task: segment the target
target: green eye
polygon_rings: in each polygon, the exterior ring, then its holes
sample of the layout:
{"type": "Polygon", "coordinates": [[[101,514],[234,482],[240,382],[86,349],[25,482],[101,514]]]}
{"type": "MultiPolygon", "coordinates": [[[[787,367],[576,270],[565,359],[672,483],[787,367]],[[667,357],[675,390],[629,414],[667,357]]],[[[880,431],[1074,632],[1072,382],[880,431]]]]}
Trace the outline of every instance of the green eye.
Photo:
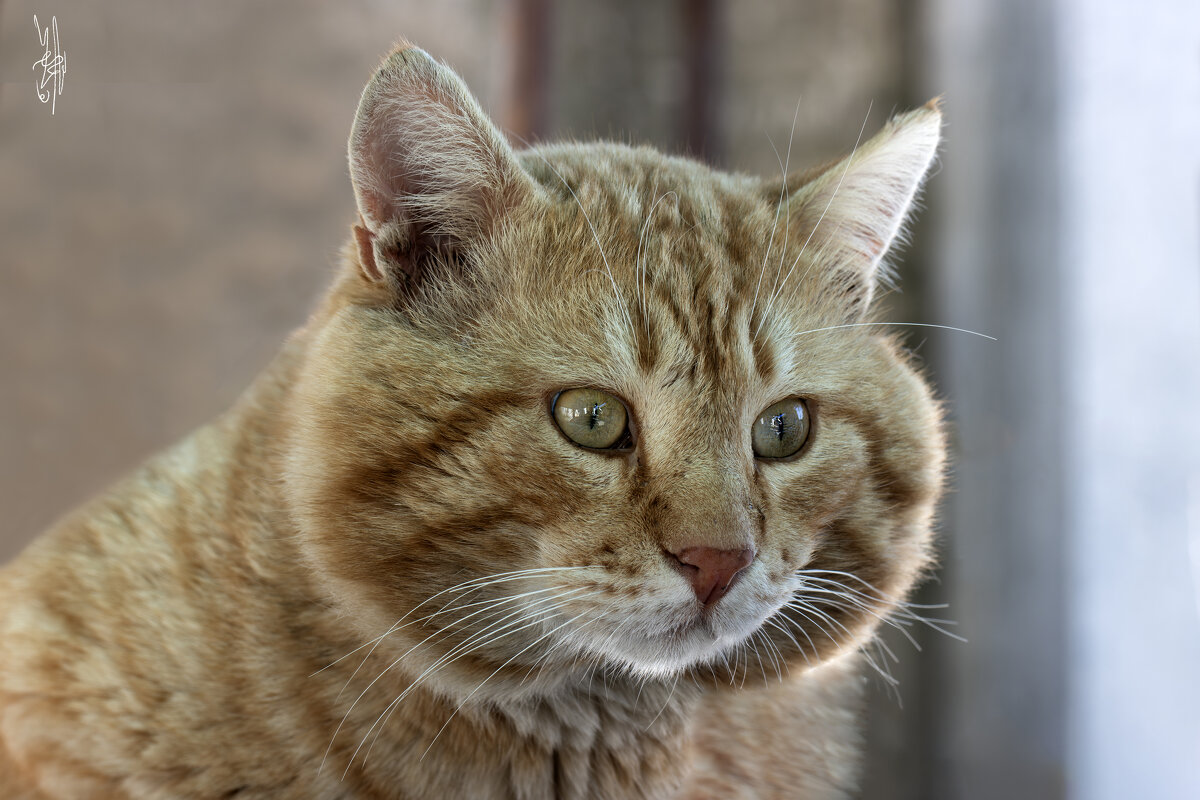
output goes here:
{"type": "Polygon", "coordinates": [[[592,388],[576,388],[560,392],[553,401],[553,414],[556,424],[567,437],[581,446],[594,449],[622,449],[630,444],[627,412],[622,402],[611,394],[592,388]]]}
{"type": "Polygon", "coordinates": [[[758,457],[776,459],[788,457],[799,451],[808,437],[810,426],[810,419],[807,407],[801,398],[790,398],[771,405],[759,414],[752,427],[752,445],[754,452],[758,457]]]}

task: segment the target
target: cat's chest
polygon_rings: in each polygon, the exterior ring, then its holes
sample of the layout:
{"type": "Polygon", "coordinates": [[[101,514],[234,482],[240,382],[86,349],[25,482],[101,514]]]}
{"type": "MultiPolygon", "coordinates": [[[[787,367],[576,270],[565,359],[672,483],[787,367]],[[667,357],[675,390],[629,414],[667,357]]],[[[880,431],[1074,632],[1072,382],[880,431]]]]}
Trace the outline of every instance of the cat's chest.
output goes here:
{"type": "Polygon", "coordinates": [[[607,698],[599,681],[595,693],[570,693],[537,702],[528,701],[500,708],[479,704],[462,708],[432,695],[418,698],[390,720],[382,735],[368,728],[347,763],[344,750],[339,753],[337,771],[353,777],[364,797],[411,798],[443,797],[557,799],[626,798],[633,800],[674,797],[690,768],[691,723],[695,698],[687,692],[660,692],[657,686],[644,691],[645,697],[631,696],[623,688],[607,698]]]}

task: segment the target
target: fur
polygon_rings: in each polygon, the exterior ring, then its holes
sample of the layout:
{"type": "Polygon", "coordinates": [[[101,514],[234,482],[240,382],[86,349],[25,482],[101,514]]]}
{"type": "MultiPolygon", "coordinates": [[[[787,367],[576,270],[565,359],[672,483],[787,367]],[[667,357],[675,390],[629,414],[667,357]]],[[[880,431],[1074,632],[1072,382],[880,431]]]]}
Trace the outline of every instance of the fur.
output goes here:
{"type": "Polygon", "coordinates": [[[57,525],[0,573],[0,795],[10,798],[731,798],[851,797],[858,781],[862,649],[886,616],[910,614],[902,600],[929,565],[932,515],[941,489],[944,445],[938,405],[901,346],[866,323],[881,261],[902,225],[936,149],[941,115],[934,104],[896,119],[844,161],[783,182],[715,172],[695,162],[614,144],[563,144],[513,152],[454,73],[405,43],[387,58],[365,91],[349,143],[358,216],[340,274],[317,310],[235,407],[57,525]],[[594,386],[625,402],[636,446],[600,453],[572,445],[549,413],[557,391],[594,386]],[[668,554],[695,544],[721,549],[752,548],[756,557],[717,604],[704,608],[668,554]],[[762,409],[787,397],[804,397],[813,418],[808,441],[796,456],[774,462],[753,457],[749,427],[762,409]]]}

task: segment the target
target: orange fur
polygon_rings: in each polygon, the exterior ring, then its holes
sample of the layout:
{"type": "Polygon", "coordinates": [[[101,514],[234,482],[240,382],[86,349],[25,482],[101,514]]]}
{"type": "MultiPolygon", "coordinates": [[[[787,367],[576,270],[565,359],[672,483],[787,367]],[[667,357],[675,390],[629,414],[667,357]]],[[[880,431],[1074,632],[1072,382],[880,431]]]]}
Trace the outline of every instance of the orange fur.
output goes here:
{"type": "Polygon", "coordinates": [[[938,407],[898,344],[862,323],[883,258],[934,154],[940,117],[934,105],[899,118],[847,160],[788,185],[714,172],[694,162],[612,144],[547,146],[514,154],[453,73],[405,44],[387,59],[365,92],[349,147],[359,215],[341,274],[313,317],[233,409],[63,521],[0,573],[0,793],[5,797],[585,798],[849,797],[857,783],[860,648],[925,570],[944,457],[938,407]],[[575,446],[557,430],[549,410],[556,392],[594,386],[626,403],[636,445],[600,453],[575,446]],[[682,547],[738,548],[749,542],[756,556],[720,601],[705,609],[668,555],[682,547]],[[811,436],[797,456],[776,462],[753,457],[749,427],[762,408],[794,395],[812,410],[811,436]]]}

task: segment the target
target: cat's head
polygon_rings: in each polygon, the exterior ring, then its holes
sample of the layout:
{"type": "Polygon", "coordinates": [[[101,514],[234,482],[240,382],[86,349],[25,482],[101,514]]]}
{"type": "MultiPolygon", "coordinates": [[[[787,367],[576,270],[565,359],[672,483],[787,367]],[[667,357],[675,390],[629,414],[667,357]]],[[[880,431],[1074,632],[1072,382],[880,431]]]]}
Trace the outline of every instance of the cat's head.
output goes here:
{"type": "Polygon", "coordinates": [[[804,175],[766,180],[717,172],[695,162],[614,144],[541,146],[515,153],[453,73],[414,47],[391,54],[364,92],[349,145],[359,218],[342,277],[308,331],[308,359],[297,388],[286,481],[310,564],[368,639],[390,630],[385,646],[473,686],[481,675],[604,663],[642,675],[670,675],[698,665],[750,664],[749,651],[802,668],[859,646],[927,564],[931,518],[942,480],[943,442],[937,405],[897,342],[865,322],[884,256],[895,238],[936,150],[941,115],[932,105],[895,119],[847,159],[804,175]]]}

